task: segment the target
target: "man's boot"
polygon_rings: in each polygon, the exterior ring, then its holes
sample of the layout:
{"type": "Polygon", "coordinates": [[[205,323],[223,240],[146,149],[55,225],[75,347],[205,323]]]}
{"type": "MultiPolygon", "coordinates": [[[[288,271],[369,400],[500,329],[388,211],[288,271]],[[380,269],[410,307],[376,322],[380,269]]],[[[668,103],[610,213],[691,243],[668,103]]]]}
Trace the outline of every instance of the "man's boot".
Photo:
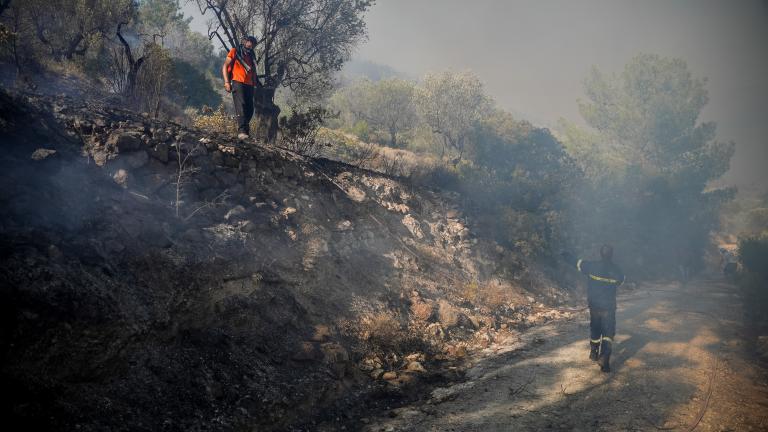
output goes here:
{"type": "Polygon", "coordinates": [[[589,359],[593,361],[597,361],[598,359],[599,354],[600,342],[596,342],[590,341],[590,350],[589,359]]]}
{"type": "Polygon", "coordinates": [[[603,338],[602,343],[602,347],[599,358],[598,362],[601,368],[601,372],[610,372],[610,357],[612,349],[612,343],[611,339],[607,338],[603,338]]]}

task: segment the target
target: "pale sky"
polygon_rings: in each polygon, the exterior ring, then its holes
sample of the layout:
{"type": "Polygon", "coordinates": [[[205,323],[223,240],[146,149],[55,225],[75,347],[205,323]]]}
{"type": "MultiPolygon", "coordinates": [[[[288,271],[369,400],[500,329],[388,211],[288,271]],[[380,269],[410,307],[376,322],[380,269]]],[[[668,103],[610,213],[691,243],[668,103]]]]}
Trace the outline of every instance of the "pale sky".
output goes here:
{"type": "MultiPolygon", "coordinates": [[[[768,21],[768,0],[474,0],[379,0],[366,17],[370,39],[357,49],[356,58],[388,65],[409,75],[420,76],[430,71],[471,69],[482,79],[488,92],[502,108],[542,126],[553,126],[560,117],[581,123],[576,100],[584,97],[582,82],[593,64],[605,71],[620,71],[625,63],[638,53],[645,52],[684,59],[695,77],[707,77],[710,101],[701,118],[718,122],[718,140],[737,142],[737,151],[725,180],[731,184],[768,186],[768,21]]],[[[196,20],[196,28],[204,31],[204,27],[196,20]]],[[[184,8],[192,16],[193,7],[184,8]]]]}

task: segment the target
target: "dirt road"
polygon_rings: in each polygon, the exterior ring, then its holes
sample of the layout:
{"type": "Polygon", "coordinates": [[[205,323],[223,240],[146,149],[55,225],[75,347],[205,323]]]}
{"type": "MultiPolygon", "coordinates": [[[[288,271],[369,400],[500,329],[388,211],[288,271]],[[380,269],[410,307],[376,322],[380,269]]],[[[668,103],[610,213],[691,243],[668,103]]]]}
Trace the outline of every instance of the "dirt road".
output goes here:
{"type": "Polygon", "coordinates": [[[577,431],[656,430],[739,431],[768,430],[768,372],[744,353],[741,326],[741,302],[734,287],[718,281],[697,281],[680,288],[677,284],[645,286],[619,300],[616,342],[611,374],[601,373],[598,366],[588,359],[588,317],[585,312],[568,321],[561,321],[529,330],[516,342],[490,350],[473,361],[465,382],[434,390],[428,400],[397,409],[369,423],[364,431],[506,431],[571,430],[577,431]]]}

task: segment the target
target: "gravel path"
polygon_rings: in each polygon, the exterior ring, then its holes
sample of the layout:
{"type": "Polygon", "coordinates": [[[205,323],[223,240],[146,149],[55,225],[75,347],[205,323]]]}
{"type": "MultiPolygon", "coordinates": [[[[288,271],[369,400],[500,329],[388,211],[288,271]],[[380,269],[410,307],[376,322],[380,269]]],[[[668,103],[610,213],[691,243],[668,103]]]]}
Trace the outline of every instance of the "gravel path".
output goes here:
{"type": "Polygon", "coordinates": [[[467,373],[468,381],[433,391],[427,400],[386,413],[365,427],[366,432],[391,431],[515,431],[562,430],[585,431],[645,430],[719,431],[768,430],[768,371],[745,353],[741,327],[741,301],[735,288],[719,281],[697,281],[681,287],[676,284],[645,286],[620,300],[617,315],[617,333],[611,373],[601,373],[598,366],[588,359],[588,316],[586,312],[568,321],[558,321],[527,331],[519,341],[478,353],[467,373]]]}

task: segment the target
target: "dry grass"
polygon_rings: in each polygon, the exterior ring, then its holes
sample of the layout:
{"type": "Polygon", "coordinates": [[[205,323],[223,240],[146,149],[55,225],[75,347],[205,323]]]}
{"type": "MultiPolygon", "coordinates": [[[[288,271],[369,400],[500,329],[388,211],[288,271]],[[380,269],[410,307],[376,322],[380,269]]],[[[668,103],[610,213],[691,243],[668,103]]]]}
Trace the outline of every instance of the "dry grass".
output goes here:
{"type": "Polygon", "coordinates": [[[193,126],[197,128],[215,132],[228,133],[237,133],[236,121],[227,113],[223,104],[216,110],[209,113],[203,113],[193,116],[193,126]]]}
{"type": "Polygon", "coordinates": [[[373,354],[383,359],[388,358],[396,358],[405,354],[415,352],[431,352],[429,343],[414,330],[410,328],[392,311],[378,311],[364,314],[359,320],[353,323],[349,322],[344,331],[345,335],[358,340],[359,346],[358,351],[367,355],[373,354]]]}
{"type": "Polygon", "coordinates": [[[435,312],[435,307],[433,304],[429,303],[419,300],[414,300],[410,307],[411,314],[416,320],[421,321],[428,321],[434,316],[435,312]]]}
{"type": "Polygon", "coordinates": [[[324,156],[360,167],[388,175],[402,177],[409,177],[417,173],[431,170],[440,163],[434,156],[418,154],[408,150],[396,149],[371,143],[360,141],[356,136],[336,130],[322,128],[317,135],[331,144],[326,150],[324,156]]]}
{"type": "Polygon", "coordinates": [[[492,309],[514,302],[516,299],[517,295],[510,285],[504,284],[499,280],[494,278],[483,284],[479,291],[479,303],[492,309]]]}

